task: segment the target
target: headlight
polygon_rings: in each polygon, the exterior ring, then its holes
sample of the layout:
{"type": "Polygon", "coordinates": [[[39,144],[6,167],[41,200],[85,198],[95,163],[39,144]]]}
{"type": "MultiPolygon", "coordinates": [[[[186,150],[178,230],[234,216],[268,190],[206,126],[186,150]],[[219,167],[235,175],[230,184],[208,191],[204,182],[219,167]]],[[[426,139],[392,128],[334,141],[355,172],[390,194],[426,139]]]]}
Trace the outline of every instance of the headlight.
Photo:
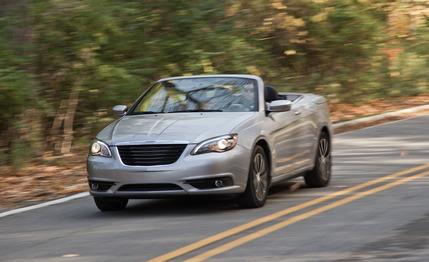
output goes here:
{"type": "Polygon", "coordinates": [[[193,155],[206,153],[213,152],[223,152],[228,151],[232,149],[236,146],[238,139],[238,135],[236,134],[231,134],[213,138],[202,142],[195,147],[191,153],[193,155]]]}
{"type": "Polygon", "coordinates": [[[108,146],[108,145],[101,141],[96,141],[92,143],[90,149],[90,155],[94,156],[98,156],[111,157],[111,152],[108,146]]]}

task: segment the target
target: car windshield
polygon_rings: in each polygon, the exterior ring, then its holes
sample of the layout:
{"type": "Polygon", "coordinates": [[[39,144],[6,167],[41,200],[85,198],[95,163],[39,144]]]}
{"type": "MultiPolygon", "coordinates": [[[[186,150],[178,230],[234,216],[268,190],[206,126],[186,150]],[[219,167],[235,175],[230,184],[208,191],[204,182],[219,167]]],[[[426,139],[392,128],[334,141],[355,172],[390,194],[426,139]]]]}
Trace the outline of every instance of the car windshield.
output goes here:
{"type": "Polygon", "coordinates": [[[242,112],[257,111],[257,88],[255,80],[244,78],[222,77],[206,77],[202,78],[188,78],[176,79],[158,82],[152,86],[138,102],[131,109],[130,114],[170,113],[187,112],[242,112]]]}

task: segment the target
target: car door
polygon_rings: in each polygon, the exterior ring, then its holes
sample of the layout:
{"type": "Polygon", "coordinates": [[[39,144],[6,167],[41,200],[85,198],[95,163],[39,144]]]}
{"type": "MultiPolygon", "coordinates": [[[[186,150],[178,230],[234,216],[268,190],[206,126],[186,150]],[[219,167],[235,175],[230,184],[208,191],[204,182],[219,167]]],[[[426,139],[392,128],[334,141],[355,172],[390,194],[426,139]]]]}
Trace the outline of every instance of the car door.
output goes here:
{"type": "Polygon", "coordinates": [[[312,154],[315,141],[315,131],[317,127],[312,118],[313,112],[312,108],[308,105],[310,104],[309,98],[304,95],[294,104],[293,112],[297,118],[295,121],[296,122],[297,130],[300,132],[296,136],[294,167],[295,170],[303,169],[307,167],[311,164],[312,158],[312,154]]]}
{"type": "Polygon", "coordinates": [[[286,112],[272,112],[267,116],[267,120],[270,124],[272,130],[270,134],[274,149],[273,152],[273,180],[276,180],[285,177],[296,169],[296,161],[298,149],[298,144],[301,134],[300,135],[299,116],[295,112],[296,107],[293,103],[291,110],[286,112]]]}

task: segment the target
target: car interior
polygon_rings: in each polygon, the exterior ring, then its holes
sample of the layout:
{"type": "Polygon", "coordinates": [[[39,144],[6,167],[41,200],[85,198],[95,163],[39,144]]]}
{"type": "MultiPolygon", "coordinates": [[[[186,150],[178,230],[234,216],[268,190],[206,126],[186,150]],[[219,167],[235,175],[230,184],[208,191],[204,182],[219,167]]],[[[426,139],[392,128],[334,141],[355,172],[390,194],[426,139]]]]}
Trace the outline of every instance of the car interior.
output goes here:
{"type": "Polygon", "coordinates": [[[276,89],[274,87],[270,86],[265,86],[265,102],[269,103],[276,100],[288,100],[292,102],[293,102],[299,98],[302,96],[298,94],[286,93],[278,93],[276,89]]]}

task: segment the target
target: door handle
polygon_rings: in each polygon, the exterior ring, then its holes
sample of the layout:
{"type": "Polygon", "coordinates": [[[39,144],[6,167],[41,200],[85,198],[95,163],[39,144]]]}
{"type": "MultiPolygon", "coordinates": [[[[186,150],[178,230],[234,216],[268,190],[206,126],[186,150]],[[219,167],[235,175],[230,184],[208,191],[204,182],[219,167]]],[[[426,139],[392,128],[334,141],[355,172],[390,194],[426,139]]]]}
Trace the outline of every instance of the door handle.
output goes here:
{"type": "Polygon", "coordinates": [[[295,115],[300,115],[301,113],[301,111],[297,110],[293,113],[295,113],[295,115]]]}

